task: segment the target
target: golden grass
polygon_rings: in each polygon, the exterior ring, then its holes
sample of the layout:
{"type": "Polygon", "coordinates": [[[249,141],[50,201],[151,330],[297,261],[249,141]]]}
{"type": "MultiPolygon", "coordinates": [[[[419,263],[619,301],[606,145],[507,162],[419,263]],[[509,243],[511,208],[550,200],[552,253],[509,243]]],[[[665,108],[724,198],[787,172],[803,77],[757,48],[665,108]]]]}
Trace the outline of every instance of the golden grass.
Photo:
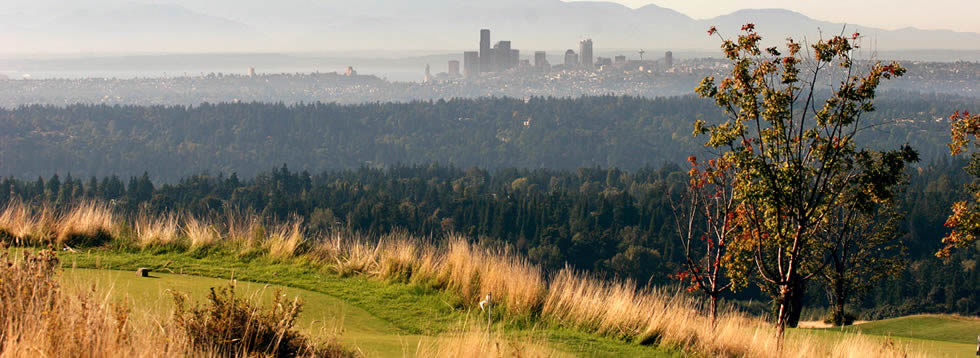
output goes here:
{"type": "Polygon", "coordinates": [[[503,339],[499,333],[490,336],[485,330],[472,329],[444,335],[431,340],[421,341],[414,354],[419,357],[453,358],[460,357],[483,358],[515,357],[532,358],[567,357],[573,356],[548,348],[546,343],[532,338],[514,339],[503,339]]]}
{"type": "Polygon", "coordinates": [[[301,227],[302,221],[296,218],[293,222],[281,225],[268,237],[266,245],[270,256],[277,259],[286,259],[291,258],[296,255],[297,251],[304,240],[303,228],[301,227]]]}
{"type": "Polygon", "coordinates": [[[177,217],[173,213],[154,218],[142,212],[136,219],[134,225],[136,240],[140,247],[145,247],[156,244],[168,244],[176,241],[178,235],[179,229],[177,217]]]}
{"type": "MultiPolygon", "coordinates": [[[[332,269],[342,275],[364,275],[380,279],[417,284],[448,291],[458,298],[457,308],[473,309],[485,294],[492,293],[504,320],[531,318],[642,344],[658,344],[710,355],[749,357],[853,357],[866,356],[887,357],[912,356],[906,349],[854,335],[831,345],[801,333],[787,337],[781,351],[771,323],[735,312],[722,312],[714,328],[698,302],[689,296],[655,289],[641,289],[632,281],[598,279],[567,268],[551,275],[519,256],[506,251],[483,248],[460,236],[452,236],[442,246],[404,233],[389,234],[374,238],[335,234],[309,242],[299,219],[273,226],[269,234],[255,214],[228,214],[221,228],[202,220],[185,216],[182,233],[188,237],[189,246],[232,245],[245,250],[262,250],[271,258],[282,261],[301,256],[310,264],[332,269]]],[[[10,203],[0,215],[0,228],[15,240],[43,237],[69,240],[80,235],[119,234],[115,218],[106,206],[90,203],[80,205],[57,217],[47,209],[32,209],[20,203],[10,203]]],[[[164,215],[155,222],[150,219],[137,219],[137,235],[143,244],[173,240],[176,225],[172,215],[164,215]]],[[[470,342],[493,350],[497,342],[470,342]]]]}
{"type": "Polygon", "coordinates": [[[59,246],[70,242],[79,238],[89,239],[96,238],[100,236],[107,236],[112,237],[117,236],[115,231],[116,227],[116,218],[109,206],[106,204],[95,202],[85,202],[74,207],[57,220],[55,238],[59,246]]]}
{"type": "Polygon", "coordinates": [[[220,232],[209,222],[187,215],[184,220],[183,231],[184,235],[188,238],[189,244],[191,249],[212,246],[218,243],[221,239],[220,232]]]}

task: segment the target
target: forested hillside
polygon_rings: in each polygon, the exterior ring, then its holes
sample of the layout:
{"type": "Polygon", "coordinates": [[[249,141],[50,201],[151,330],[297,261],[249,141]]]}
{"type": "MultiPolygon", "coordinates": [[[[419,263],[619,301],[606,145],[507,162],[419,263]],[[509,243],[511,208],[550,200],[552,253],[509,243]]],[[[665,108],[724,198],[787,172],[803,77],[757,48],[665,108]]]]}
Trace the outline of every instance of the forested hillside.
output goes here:
{"type": "MultiPolygon", "coordinates": [[[[435,163],[466,167],[571,169],[596,166],[627,169],[681,162],[690,155],[703,152],[702,142],[691,137],[692,123],[699,118],[713,123],[721,115],[712,102],[692,97],[651,99],[605,96],[568,99],[546,98],[513,99],[493,98],[425,102],[346,105],[318,103],[293,105],[257,103],[202,104],[197,106],[103,106],[99,105],[33,106],[0,110],[0,175],[24,178],[47,177],[56,172],[80,176],[139,175],[146,171],[155,179],[164,183],[207,171],[249,177],[287,162],[293,169],[314,171],[435,163]]],[[[980,107],[980,99],[887,91],[879,97],[863,139],[872,147],[893,148],[909,142],[927,160],[946,156],[949,127],[946,117],[957,110],[980,107]]]]}
{"type": "MultiPolygon", "coordinates": [[[[659,169],[642,168],[631,172],[614,169],[584,168],[570,171],[513,169],[489,170],[431,165],[324,172],[319,174],[294,171],[285,166],[246,180],[234,175],[202,175],[187,177],[174,184],[155,184],[150,176],[90,178],[55,176],[33,180],[3,179],[0,183],[0,205],[18,199],[37,203],[46,202],[65,207],[87,199],[111,200],[118,211],[132,215],[178,211],[211,218],[220,226],[223,212],[252,212],[270,221],[301,218],[310,231],[380,234],[402,231],[429,237],[439,244],[450,231],[480,238],[489,246],[509,246],[549,270],[558,270],[566,264],[605,276],[629,277],[641,283],[663,285],[675,282],[668,276],[682,270],[684,256],[675,229],[671,200],[676,201],[688,178],[685,167],[670,164],[659,169]]],[[[980,278],[977,274],[978,246],[961,250],[946,263],[934,256],[947,229],[943,225],[952,202],[967,197],[962,185],[970,180],[963,170],[966,161],[958,160],[931,163],[909,173],[909,183],[900,197],[903,211],[907,214],[900,227],[909,258],[902,273],[883,282],[864,298],[864,318],[880,318],[920,312],[955,312],[977,315],[980,278]]],[[[816,281],[810,284],[809,305],[826,304],[822,286],[816,281]]],[[[766,300],[765,295],[752,287],[728,298],[766,300]]]]}

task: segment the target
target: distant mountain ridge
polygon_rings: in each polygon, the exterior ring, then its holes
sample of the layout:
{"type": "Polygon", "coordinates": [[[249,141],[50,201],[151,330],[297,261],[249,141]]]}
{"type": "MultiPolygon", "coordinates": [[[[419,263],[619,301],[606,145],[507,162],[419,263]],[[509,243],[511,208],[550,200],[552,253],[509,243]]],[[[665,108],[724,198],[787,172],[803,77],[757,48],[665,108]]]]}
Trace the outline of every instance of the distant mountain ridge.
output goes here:
{"type": "MultiPolygon", "coordinates": [[[[748,9],[706,20],[698,20],[676,11],[654,5],[634,9],[612,2],[565,2],[558,0],[364,0],[353,2],[337,0],[280,0],[273,3],[263,0],[79,0],[66,4],[53,0],[37,0],[30,3],[0,5],[0,16],[6,20],[0,27],[0,39],[12,40],[13,48],[0,48],[1,52],[96,52],[151,51],[155,52],[278,51],[282,52],[380,49],[399,50],[435,49],[458,51],[477,48],[480,28],[493,29],[493,41],[508,39],[526,55],[535,50],[559,50],[576,47],[579,40],[592,37],[598,48],[669,48],[681,50],[718,49],[718,41],[707,37],[707,27],[716,26],[725,34],[734,35],[743,23],[754,22],[764,37],[780,42],[787,37],[813,39],[842,31],[843,24],[816,20],[796,12],[780,9],[748,9]]],[[[880,50],[980,49],[980,34],[937,30],[902,29],[893,31],[849,24],[846,33],[860,32],[880,50]]]]}

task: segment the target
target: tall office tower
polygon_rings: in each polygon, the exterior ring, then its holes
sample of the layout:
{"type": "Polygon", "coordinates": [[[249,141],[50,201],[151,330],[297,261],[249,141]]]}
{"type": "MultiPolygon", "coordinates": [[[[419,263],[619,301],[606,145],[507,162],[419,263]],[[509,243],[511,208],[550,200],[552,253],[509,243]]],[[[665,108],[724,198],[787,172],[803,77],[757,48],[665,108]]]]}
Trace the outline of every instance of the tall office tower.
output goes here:
{"type": "Polygon", "coordinates": [[[494,71],[503,71],[508,69],[511,67],[510,64],[512,54],[511,51],[511,41],[499,41],[494,45],[493,50],[494,58],[495,62],[493,68],[494,71]]]}
{"type": "Polygon", "coordinates": [[[537,68],[542,68],[547,61],[546,51],[536,51],[534,55],[534,66],[537,68]]]}
{"type": "Polygon", "coordinates": [[[511,49],[510,61],[510,67],[517,67],[520,62],[520,50],[516,49],[511,49]]]}
{"type": "Polygon", "coordinates": [[[464,53],[464,62],[463,64],[464,76],[468,78],[473,78],[478,76],[481,71],[481,64],[479,52],[475,51],[468,51],[464,53]]]}
{"type": "Polygon", "coordinates": [[[580,49],[579,53],[580,61],[581,66],[588,68],[592,68],[594,66],[593,57],[593,43],[591,39],[587,39],[580,42],[580,49]]]}
{"type": "Polygon", "coordinates": [[[673,56],[671,51],[667,51],[665,54],[665,64],[666,68],[672,68],[673,66],[673,56]]]}
{"type": "Polygon", "coordinates": [[[256,76],[256,72],[254,67],[249,67],[248,70],[248,77],[254,77],[256,76]]]}
{"type": "Polygon", "coordinates": [[[480,32],[480,50],[479,54],[480,58],[480,72],[490,72],[492,69],[493,60],[491,50],[490,29],[482,29],[480,32]]]}
{"type": "Polygon", "coordinates": [[[565,54],[564,61],[564,65],[566,69],[579,66],[578,65],[578,55],[572,49],[568,49],[565,54]]]}
{"type": "Polygon", "coordinates": [[[450,60],[448,63],[448,72],[449,76],[456,77],[460,76],[460,62],[457,60],[450,60]]]}

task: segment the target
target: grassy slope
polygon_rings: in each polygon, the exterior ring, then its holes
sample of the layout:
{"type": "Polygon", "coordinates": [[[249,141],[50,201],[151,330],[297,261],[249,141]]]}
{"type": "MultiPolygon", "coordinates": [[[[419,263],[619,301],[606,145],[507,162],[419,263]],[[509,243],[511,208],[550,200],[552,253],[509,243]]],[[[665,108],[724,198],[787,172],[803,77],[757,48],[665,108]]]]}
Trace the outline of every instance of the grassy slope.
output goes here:
{"type": "Polygon", "coordinates": [[[916,315],[878,321],[870,322],[845,328],[845,331],[856,332],[867,334],[916,338],[957,343],[972,344],[976,343],[977,336],[980,332],[980,319],[945,315],[916,315]]]}
{"type": "MultiPolygon", "coordinates": [[[[376,353],[380,356],[403,356],[404,352],[413,353],[420,336],[444,333],[466,321],[471,308],[457,307],[452,296],[438,291],[401,283],[381,282],[361,277],[341,277],[331,272],[316,269],[301,261],[286,263],[276,262],[266,257],[240,257],[220,252],[201,252],[194,254],[184,254],[165,251],[132,253],[115,251],[95,250],[83,253],[62,253],[63,264],[68,267],[125,270],[135,279],[135,268],[148,267],[158,272],[170,272],[224,279],[185,284],[190,290],[199,292],[214,284],[226,284],[226,280],[233,276],[238,280],[281,285],[310,292],[307,310],[314,313],[309,322],[317,317],[343,311],[344,326],[352,325],[342,338],[347,342],[361,342],[367,353],[376,353]],[[324,298],[324,303],[311,303],[324,298]]],[[[556,349],[584,356],[621,356],[644,357],[678,356],[681,352],[662,348],[646,347],[557,327],[532,327],[525,321],[512,321],[504,324],[504,329],[517,339],[532,337],[545,340],[556,349]]],[[[129,287],[137,290],[156,291],[158,301],[161,284],[146,283],[151,287],[128,286],[124,283],[115,283],[117,288],[129,287]]],[[[176,279],[184,276],[154,275],[166,279],[176,279]]]]}
{"type": "MultiPolygon", "coordinates": [[[[347,344],[353,344],[370,356],[399,356],[415,350],[422,336],[408,335],[393,325],[339,299],[325,294],[293,288],[283,288],[283,293],[291,297],[297,297],[304,302],[303,309],[296,326],[310,334],[331,334],[342,328],[342,339],[347,344]]],[[[194,301],[203,301],[210,288],[229,285],[229,280],[197,276],[155,273],[149,278],[139,278],[134,272],[86,269],[67,269],[62,278],[68,288],[76,286],[83,289],[95,285],[100,292],[107,292],[112,297],[127,297],[135,312],[149,312],[163,317],[172,311],[173,301],[170,294],[171,290],[189,294],[194,301]]],[[[238,294],[245,297],[259,297],[267,303],[278,287],[239,281],[236,284],[238,294]]]]}
{"type": "Polygon", "coordinates": [[[840,339],[849,334],[859,333],[869,337],[892,341],[897,344],[909,346],[913,350],[937,357],[974,357],[976,350],[976,335],[980,333],[980,320],[946,315],[916,315],[866,323],[845,328],[807,329],[794,330],[796,334],[811,334],[819,338],[830,340],[840,339]]]}

